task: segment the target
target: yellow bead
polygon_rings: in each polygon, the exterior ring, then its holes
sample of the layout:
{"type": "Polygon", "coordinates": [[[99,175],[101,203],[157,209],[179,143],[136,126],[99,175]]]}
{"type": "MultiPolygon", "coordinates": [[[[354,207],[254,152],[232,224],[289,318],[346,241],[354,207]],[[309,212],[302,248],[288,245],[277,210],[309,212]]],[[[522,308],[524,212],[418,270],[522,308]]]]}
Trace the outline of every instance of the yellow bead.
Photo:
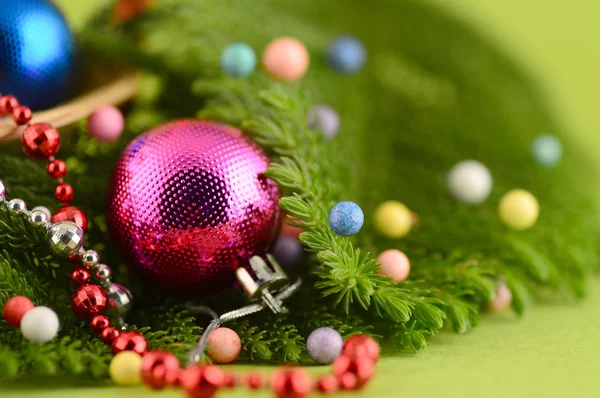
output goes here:
{"type": "Polygon", "coordinates": [[[535,197],[527,191],[519,189],[515,189],[504,195],[499,204],[499,216],[503,223],[515,230],[524,230],[534,225],[539,215],[539,206],[535,197]]]}
{"type": "Polygon", "coordinates": [[[397,239],[406,236],[412,227],[413,223],[413,216],[409,209],[405,205],[398,201],[390,200],[379,205],[375,211],[374,222],[376,229],[381,235],[391,239],[397,239]]]}
{"type": "Polygon", "coordinates": [[[141,383],[141,369],[142,357],[137,353],[130,351],[122,351],[113,357],[109,366],[109,373],[111,378],[116,384],[124,386],[133,386],[141,383]]]}

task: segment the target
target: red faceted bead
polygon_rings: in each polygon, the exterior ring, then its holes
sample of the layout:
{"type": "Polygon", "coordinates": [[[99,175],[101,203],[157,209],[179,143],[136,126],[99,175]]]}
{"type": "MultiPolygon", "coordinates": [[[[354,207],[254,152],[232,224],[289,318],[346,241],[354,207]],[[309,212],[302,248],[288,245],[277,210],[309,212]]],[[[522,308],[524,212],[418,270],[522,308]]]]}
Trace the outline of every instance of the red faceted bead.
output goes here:
{"type": "Polygon", "coordinates": [[[246,382],[249,388],[253,390],[261,388],[265,383],[265,379],[263,375],[259,373],[251,373],[247,378],[246,382]]]}
{"type": "Polygon", "coordinates": [[[32,112],[31,109],[25,106],[16,106],[12,112],[13,119],[16,124],[19,125],[23,125],[27,123],[31,120],[32,116],[32,112]]]}
{"type": "Polygon", "coordinates": [[[132,351],[141,355],[147,351],[148,347],[146,340],[139,332],[127,331],[120,334],[117,338],[113,340],[112,345],[112,351],[115,356],[118,352],[126,351],[132,351]]]}
{"type": "Polygon", "coordinates": [[[77,225],[85,232],[87,231],[88,223],[85,213],[75,206],[69,205],[65,205],[57,210],[50,220],[54,223],[62,221],[72,221],[77,225]]]}
{"type": "Polygon", "coordinates": [[[225,381],[225,375],[220,369],[212,365],[197,365],[186,368],[180,376],[180,384],[187,393],[189,398],[210,398],[214,396],[217,390],[223,386],[225,381]]]}
{"type": "Polygon", "coordinates": [[[12,113],[14,109],[18,107],[20,105],[18,100],[13,96],[9,95],[5,95],[1,97],[0,98],[0,114],[2,114],[7,115],[12,113]]]}
{"type": "Polygon", "coordinates": [[[372,338],[368,336],[364,335],[356,335],[349,338],[345,343],[343,347],[341,355],[352,357],[366,357],[376,362],[379,358],[380,354],[380,348],[377,342],[372,338]]]}
{"type": "Polygon", "coordinates": [[[55,195],[56,199],[62,202],[69,202],[73,200],[74,195],[74,191],[71,185],[66,183],[61,183],[56,187],[55,191],[55,195]]]}
{"type": "Polygon", "coordinates": [[[312,381],[310,376],[304,369],[293,369],[287,368],[274,373],[271,380],[271,387],[273,391],[278,398],[300,398],[304,397],[312,391],[312,381]]]}
{"type": "Polygon", "coordinates": [[[91,277],[90,273],[87,269],[83,268],[76,268],[71,272],[70,277],[71,281],[77,285],[81,285],[89,283],[91,277]]]}
{"type": "Polygon", "coordinates": [[[141,377],[145,384],[152,388],[157,390],[168,386],[177,384],[181,370],[179,362],[176,356],[170,353],[161,351],[152,351],[144,353],[141,368],[141,377]]]}
{"type": "Polygon", "coordinates": [[[110,321],[106,316],[102,315],[97,315],[92,318],[90,322],[91,327],[94,332],[99,334],[103,332],[104,330],[110,326],[110,321]]]}
{"type": "Polygon", "coordinates": [[[65,162],[59,159],[55,159],[47,164],[47,167],[46,167],[48,175],[53,179],[56,179],[64,177],[67,173],[67,168],[65,162]]]}
{"type": "Polygon", "coordinates": [[[34,308],[33,302],[28,298],[24,296],[14,296],[7,301],[3,307],[2,312],[3,315],[8,324],[14,327],[20,327],[21,320],[25,313],[34,308]]]}
{"type": "MultiPolygon", "coordinates": [[[[349,388],[358,388],[365,384],[373,375],[375,366],[375,362],[367,357],[352,357],[341,355],[333,362],[333,372],[338,378],[342,382],[345,374],[349,373],[356,376],[356,383],[349,388]]],[[[342,383],[343,389],[346,383],[342,383]]]]}
{"type": "Polygon", "coordinates": [[[30,157],[34,159],[38,159],[47,158],[54,155],[58,152],[60,145],[60,135],[58,131],[48,124],[44,123],[36,123],[28,126],[23,133],[22,142],[22,147],[25,153],[30,157]]]}
{"type": "Polygon", "coordinates": [[[83,320],[89,320],[97,315],[103,315],[108,310],[108,301],[107,294],[97,285],[86,284],[78,288],[72,296],[72,309],[76,316],[83,320]]]}
{"type": "Polygon", "coordinates": [[[120,331],[117,329],[113,327],[110,326],[106,328],[100,333],[100,337],[103,342],[108,345],[111,345],[114,340],[120,336],[120,331]]]}
{"type": "Polygon", "coordinates": [[[339,383],[337,378],[333,375],[326,375],[321,377],[320,377],[317,383],[317,388],[323,393],[332,393],[337,391],[339,387],[339,383]]]}

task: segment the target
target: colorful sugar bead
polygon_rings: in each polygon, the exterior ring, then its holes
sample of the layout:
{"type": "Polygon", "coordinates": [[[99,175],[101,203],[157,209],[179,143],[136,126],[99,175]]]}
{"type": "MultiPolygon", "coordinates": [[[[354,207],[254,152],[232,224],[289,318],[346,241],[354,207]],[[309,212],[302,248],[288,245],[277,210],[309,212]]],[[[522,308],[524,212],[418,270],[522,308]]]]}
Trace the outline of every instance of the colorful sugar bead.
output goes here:
{"type": "Polygon", "coordinates": [[[21,331],[25,339],[37,342],[48,342],[55,338],[59,329],[59,320],[57,315],[51,308],[40,306],[27,311],[23,317],[22,317],[20,325],[21,331]]]}
{"type": "Polygon", "coordinates": [[[544,167],[554,167],[560,162],[563,152],[562,144],[558,138],[549,134],[543,134],[536,137],[531,146],[531,152],[534,159],[537,164],[544,167]]]}
{"type": "Polygon", "coordinates": [[[364,222],[364,215],[361,208],[356,203],[349,201],[344,201],[336,204],[331,210],[329,214],[329,224],[333,231],[342,236],[352,236],[359,232],[364,222]]]}
{"type": "Polygon", "coordinates": [[[401,251],[394,249],[388,249],[379,254],[376,261],[381,264],[381,266],[377,273],[390,277],[395,282],[402,282],[407,278],[410,272],[410,262],[406,255],[401,251]]]}
{"type": "Polygon", "coordinates": [[[304,250],[302,245],[296,238],[281,235],[275,243],[273,250],[273,255],[280,265],[287,269],[292,269],[298,265],[302,259],[304,250]]]}
{"type": "Polygon", "coordinates": [[[128,386],[133,386],[141,383],[141,371],[142,357],[137,353],[130,351],[122,351],[114,356],[111,361],[109,367],[109,374],[111,378],[117,385],[128,386]]]}
{"type": "Polygon", "coordinates": [[[123,132],[125,124],[123,116],[119,109],[113,106],[107,106],[103,106],[97,109],[88,117],[87,124],[89,134],[100,141],[110,142],[119,139],[123,132]]]}
{"type": "Polygon", "coordinates": [[[374,224],[377,231],[382,236],[392,239],[397,239],[406,236],[410,231],[413,225],[414,216],[411,212],[402,202],[391,200],[382,203],[376,208],[374,216],[374,224]]]}
{"type": "Polygon", "coordinates": [[[233,362],[239,355],[241,351],[241,341],[237,333],[231,329],[224,327],[220,327],[211,332],[207,340],[207,352],[209,357],[214,361],[218,363],[224,364],[233,362]]]}
{"type": "Polygon", "coordinates": [[[34,308],[34,304],[29,298],[22,296],[14,296],[9,299],[5,304],[3,308],[3,315],[8,324],[14,327],[20,327],[21,321],[24,315],[29,311],[34,308]]]}
{"type": "Polygon", "coordinates": [[[221,55],[221,66],[224,72],[229,75],[235,77],[245,77],[250,75],[255,69],[257,61],[256,55],[253,49],[249,45],[239,42],[241,43],[233,43],[225,48],[221,55]]]}
{"type": "Polygon", "coordinates": [[[512,302],[512,293],[504,281],[498,281],[493,298],[488,305],[489,311],[494,312],[501,312],[509,308],[512,302]]]}
{"type": "Polygon", "coordinates": [[[492,177],[490,171],[480,162],[472,160],[467,160],[457,163],[450,171],[447,178],[447,182],[450,193],[458,200],[466,204],[478,204],[486,200],[490,193],[492,188],[492,177]]]}
{"type": "Polygon", "coordinates": [[[262,61],[265,71],[274,78],[281,81],[293,81],[299,79],[307,72],[309,64],[309,54],[305,46],[299,41],[290,37],[281,37],[271,42],[264,51],[262,61]]]}
{"type": "Polygon", "coordinates": [[[333,40],[328,47],[327,52],[327,60],[331,67],[337,71],[344,74],[354,74],[362,70],[366,62],[367,57],[366,50],[362,42],[355,37],[345,35],[347,36],[341,36],[333,40]]]}
{"type": "Polygon", "coordinates": [[[329,327],[321,327],[314,330],[308,337],[306,345],[308,354],[313,360],[319,364],[331,364],[340,355],[344,342],[341,335],[334,329],[329,327]]]}
{"type": "Polygon", "coordinates": [[[315,105],[310,108],[307,119],[308,128],[319,130],[323,132],[325,138],[330,139],[335,138],[339,132],[340,120],[338,115],[333,108],[327,105],[315,105]]]}
{"type": "Polygon", "coordinates": [[[530,192],[520,189],[516,189],[509,192],[502,197],[499,206],[499,216],[502,222],[514,230],[524,230],[534,225],[537,220],[539,213],[539,206],[536,198],[530,192]]]}

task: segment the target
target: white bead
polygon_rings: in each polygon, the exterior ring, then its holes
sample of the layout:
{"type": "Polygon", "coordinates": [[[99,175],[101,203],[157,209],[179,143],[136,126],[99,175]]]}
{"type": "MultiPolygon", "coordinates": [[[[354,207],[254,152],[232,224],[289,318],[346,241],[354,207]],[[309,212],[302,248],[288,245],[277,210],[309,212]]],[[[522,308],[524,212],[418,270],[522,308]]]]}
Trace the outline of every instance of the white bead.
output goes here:
{"type": "Polygon", "coordinates": [[[37,206],[33,208],[32,211],[33,212],[37,210],[41,211],[47,215],[48,220],[50,220],[52,216],[52,214],[48,208],[44,206],[37,206]]]}
{"type": "Polygon", "coordinates": [[[23,335],[27,340],[39,342],[49,342],[57,335],[59,328],[59,320],[57,314],[50,308],[44,306],[40,306],[32,309],[25,313],[21,321],[20,329],[23,335]]]}
{"type": "Polygon", "coordinates": [[[478,204],[484,201],[490,194],[492,187],[492,177],[490,172],[484,165],[477,161],[471,160],[468,160],[457,163],[450,171],[447,178],[448,189],[453,196],[460,201],[467,204],[478,204]]]}

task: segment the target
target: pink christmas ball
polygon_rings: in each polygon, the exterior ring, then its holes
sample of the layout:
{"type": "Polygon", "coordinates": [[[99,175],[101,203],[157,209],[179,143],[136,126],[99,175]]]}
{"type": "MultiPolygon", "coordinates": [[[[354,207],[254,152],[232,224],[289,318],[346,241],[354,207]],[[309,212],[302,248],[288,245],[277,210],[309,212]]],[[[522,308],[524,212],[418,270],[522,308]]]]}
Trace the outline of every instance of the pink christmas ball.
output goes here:
{"type": "Polygon", "coordinates": [[[111,106],[102,106],[94,111],[88,118],[88,130],[90,135],[100,141],[115,141],[122,135],[124,128],[124,119],[122,114],[118,108],[111,106]]]}
{"type": "Polygon", "coordinates": [[[209,357],[215,362],[222,364],[231,363],[239,356],[242,348],[240,338],[236,332],[231,329],[224,327],[220,327],[211,332],[207,340],[207,352],[209,357]]]}
{"type": "Polygon", "coordinates": [[[309,54],[305,46],[299,41],[290,37],[281,37],[271,42],[264,51],[262,61],[265,71],[274,78],[281,81],[293,81],[299,79],[307,72],[309,65],[309,54]]]}
{"type": "Polygon", "coordinates": [[[108,192],[107,222],[113,240],[129,266],[150,284],[164,289],[167,293],[194,298],[207,296],[234,286],[236,268],[247,266],[252,255],[264,255],[270,248],[279,228],[279,204],[280,192],[277,184],[265,175],[270,161],[260,147],[233,127],[214,122],[189,119],[169,122],[144,133],[130,143],[117,163],[108,192]]]}
{"type": "Polygon", "coordinates": [[[376,261],[381,264],[379,271],[380,274],[390,277],[395,282],[402,282],[407,278],[410,272],[410,262],[406,255],[401,251],[394,249],[384,250],[378,257],[376,261]]]}

